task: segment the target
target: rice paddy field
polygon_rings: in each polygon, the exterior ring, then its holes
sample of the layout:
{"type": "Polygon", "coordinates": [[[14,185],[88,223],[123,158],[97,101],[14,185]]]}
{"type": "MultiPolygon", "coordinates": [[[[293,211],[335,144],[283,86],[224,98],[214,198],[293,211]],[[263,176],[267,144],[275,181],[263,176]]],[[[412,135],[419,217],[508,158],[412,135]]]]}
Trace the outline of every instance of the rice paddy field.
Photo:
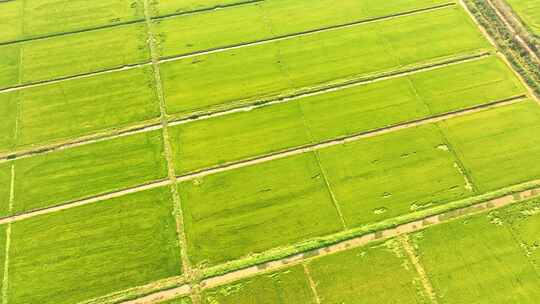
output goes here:
{"type": "Polygon", "coordinates": [[[532,0],[505,0],[517,14],[519,17],[532,32],[532,33],[540,37],[540,3],[536,1],[532,0]]]}
{"type": "MultiPolygon", "coordinates": [[[[540,296],[540,103],[461,2],[443,0],[105,0],[0,0],[0,304],[111,304],[115,303],[234,304],[537,303],[540,296]]],[[[507,0],[532,29],[540,11],[531,0],[507,0]]]]}

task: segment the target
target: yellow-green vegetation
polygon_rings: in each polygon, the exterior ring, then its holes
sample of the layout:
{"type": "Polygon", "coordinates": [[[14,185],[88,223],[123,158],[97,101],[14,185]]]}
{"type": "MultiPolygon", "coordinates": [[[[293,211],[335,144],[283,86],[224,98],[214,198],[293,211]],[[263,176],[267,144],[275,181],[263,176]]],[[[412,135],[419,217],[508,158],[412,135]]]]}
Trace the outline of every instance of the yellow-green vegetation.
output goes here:
{"type": "Polygon", "coordinates": [[[352,227],[380,221],[469,196],[474,193],[468,187],[450,147],[446,143],[437,127],[431,124],[419,127],[407,129],[354,142],[328,148],[318,151],[321,161],[321,165],[325,170],[331,187],[341,208],[346,222],[352,227]]]}
{"type": "Polygon", "coordinates": [[[220,173],[184,182],[179,185],[185,220],[189,258],[194,264],[216,264],[273,248],[299,242],[305,239],[336,232],[341,229],[340,219],[334,207],[314,154],[304,154],[288,158],[220,173]]]}
{"type": "Polygon", "coordinates": [[[145,24],[131,24],[105,29],[49,38],[41,40],[24,42],[0,46],[0,84],[1,88],[88,73],[143,62],[149,60],[149,53],[146,42],[147,38],[145,24]]]}
{"type": "Polygon", "coordinates": [[[77,303],[98,296],[180,274],[181,270],[179,250],[169,188],[159,188],[105,201],[15,223],[12,226],[9,271],[9,285],[8,295],[9,303],[44,303],[59,304],[77,303]]]}
{"type": "Polygon", "coordinates": [[[180,297],[182,298],[178,298],[166,301],[158,302],[161,304],[192,304],[192,302],[190,298],[188,297],[180,297]]]}
{"type": "Polygon", "coordinates": [[[378,82],[348,88],[256,109],[187,123],[171,128],[172,145],[176,158],[176,171],[182,173],[279,151],[309,143],[314,143],[410,121],[503,99],[522,94],[525,90],[518,80],[499,58],[492,56],[482,59],[378,82]]]}
{"type": "Polygon", "coordinates": [[[163,19],[156,22],[155,30],[159,35],[164,57],[193,53],[223,47],[270,39],[363,21],[392,15],[398,13],[439,5],[448,2],[443,0],[389,1],[389,5],[380,5],[380,1],[376,0],[361,1],[351,0],[342,0],[338,6],[331,0],[313,0],[308,2],[300,0],[274,0],[270,1],[253,2],[249,5],[240,6],[234,9],[210,11],[202,13],[163,19]],[[300,19],[294,16],[303,16],[300,19]]]}
{"type": "Polygon", "coordinates": [[[451,66],[423,73],[417,73],[409,76],[419,97],[424,101],[430,110],[431,114],[438,114],[474,106],[520,95],[525,94],[526,90],[518,78],[502,60],[496,56],[491,56],[483,59],[451,66]]]}
{"type": "Polygon", "coordinates": [[[0,217],[7,215],[9,212],[9,204],[11,191],[12,169],[11,170],[12,165],[8,163],[0,164],[0,217]]]}
{"type": "Polygon", "coordinates": [[[254,303],[261,304],[292,303],[313,304],[317,303],[311,290],[302,266],[300,265],[278,271],[268,273],[245,279],[226,285],[203,291],[203,304],[250,304],[254,303]]]}
{"type": "Polygon", "coordinates": [[[235,5],[253,2],[262,1],[260,0],[155,0],[151,2],[152,6],[152,12],[154,16],[165,16],[169,15],[187,13],[196,12],[204,10],[212,10],[217,8],[221,8],[235,5]]]}
{"type": "Polygon", "coordinates": [[[510,4],[512,8],[523,21],[525,25],[529,27],[534,34],[540,36],[540,2],[533,0],[505,0],[510,4]]]}
{"type": "Polygon", "coordinates": [[[534,245],[534,241],[538,239],[538,223],[537,207],[525,208],[518,206],[517,211],[512,208],[499,212],[493,212],[458,220],[454,222],[433,227],[415,235],[414,241],[418,247],[419,257],[427,272],[438,296],[438,303],[536,303],[540,293],[539,285],[540,279],[527,251],[528,247],[519,241],[519,237],[514,229],[515,225],[523,227],[530,225],[523,230],[536,231],[533,235],[526,232],[522,234],[531,236],[529,245],[534,245]],[[510,214],[518,219],[509,223],[507,218],[510,214]]]}
{"type": "Polygon", "coordinates": [[[0,95],[0,151],[4,151],[10,149],[14,147],[16,143],[17,113],[18,101],[17,97],[18,97],[17,93],[5,93],[0,95]]]}
{"type": "MultiPolygon", "coordinates": [[[[19,126],[17,142],[17,146],[26,146],[32,144],[50,142],[54,140],[66,139],[114,128],[124,127],[159,117],[159,103],[154,87],[152,70],[145,67],[100,75],[95,77],[78,79],[41,86],[11,93],[13,99],[18,97],[19,107],[19,126]]],[[[13,110],[10,116],[15,117],[13,110]]]]}
{"type": "Polygon", "coordinates": [[[470,174],[473,182],[481,192],[486,192],[503,187],[540,178],[540,167],[538,163],[538,155],[540,155],[540,107],[533,100],[516,104],[448,120],[440,124],[447,138],[470,174]]]}
{"type": "Polygon", "coordinates": [[[47,207],[86,197],[131,187],[166,177],[167,173],[165,160],[163,153],[162,137],[160,131],[153,131],[99,142],[22,159],[15,161],[16,170],[15,179],[15,191],[14,212],[20,212],[47,207]]]}
{"type": "Polygon", "coordinates": [[[451,7],[444,9],[378,22],[278,41],[192,57],[160,64],[168,112],[185,114],[213,108],[226,107],[238,103],[285,95],[334,82],[338,82],[368,74],[453,56],[460,53],[469,53],[490,47],[459,8],[451,7]],[[400,35],[396,36],[390,29],[399,29],[400,35]],[[419,48],[415,46],[430,44],[430,48],[419,48]]]}
{"type": "Polygon", "coordinates": [[[0,43],[27,39],[90,29],[115,25],[142,19],[142,0],[119,0],[97,1],[73,0],[15,0],[11,1],[0,2],[0,19],[5,20],[0,35],[0,43]]]}
{"type": "Polygon", "coordinates": [[[176,159],[175,166],[178,173],[187,172],[220,164],[277,151],[311,142],[308,132],[303,123],[301,110],[296,102],[291,102],[223,116],[211,119],[207,119],[181,125],[171,128],[170,133],[171,142],[176,159]]]}
{"type": "Polygon", "coordinates": [[[309,271],[314,280],[321,304],[339,303],[358,304],[401,303],[406,304],[429,303],[425,295],[419,278],[403,249],[396,240],[385,241],[315,259],[308,264],[309,271]]]}

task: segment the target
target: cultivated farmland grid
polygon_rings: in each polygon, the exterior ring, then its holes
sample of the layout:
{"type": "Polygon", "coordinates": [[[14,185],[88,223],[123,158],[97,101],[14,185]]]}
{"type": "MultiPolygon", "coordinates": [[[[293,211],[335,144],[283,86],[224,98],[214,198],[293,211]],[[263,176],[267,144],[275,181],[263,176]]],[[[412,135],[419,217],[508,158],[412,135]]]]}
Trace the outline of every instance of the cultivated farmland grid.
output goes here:
{"type": "Polygon", "coordinates": [[[353,301],[360,293],[368,303],[446,303],[512,299],[517,303],[534,303],[540,292],[538,244],[540,177],[540,111],[538,100],[461,2],[434,0],[361,0],[252,0],[109,0],[100,2],[36,0],[0,1],[0,129],[0,219],[1,303],[339,303],[353,301]],[[488,286],[455,269],[466,269],[489,282],[499,281],[498,294],[486,294],[488,286]],[[387,284],[398,284],[400,288],[388,293],[387,284]]]}

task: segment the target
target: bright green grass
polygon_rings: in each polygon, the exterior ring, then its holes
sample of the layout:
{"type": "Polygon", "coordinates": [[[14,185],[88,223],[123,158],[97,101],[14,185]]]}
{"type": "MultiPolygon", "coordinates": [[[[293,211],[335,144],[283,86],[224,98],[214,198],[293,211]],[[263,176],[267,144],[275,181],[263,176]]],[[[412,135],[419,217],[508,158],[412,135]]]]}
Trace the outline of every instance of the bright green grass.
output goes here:
{"type": "Polygon", "coordinates": [[[0,4],[0,18],[8,20],[0,35],[0,42],[13,41],[28,38],[41,37],[53,34],[66,33],[105,26],[143,19],[143,0],[120,0],[98,1],[74,0],[18,0],[0,4]]]}
{"type": "Polygon", "coordinates": [[[154,89],[152,68],[138,68],[125,71],[105,74],[94,77],[72,80],[27,89],[19,92],[20,105],[19,138],[18,142],[19,146],[85,135],[93,132],[130,125],[150,119],[159,117],[159,102],[154,89]]]}
{"type": "Polygon", "coordinates": [[[11,172],[12,172],[11,168],[12,164],[10,163],[2,163],[0,166],[0,217],[4,216],[9,214],[9,204],[11,188],[11,172]]]}
{"type": "Polygon", "coordinates": [[[326,170],[327,177],[343,213],[346,222],[352,227],[380,221],[469,196],[473,193],[466,189],[465,180],[456,167],[456,160],[449,150],[435,125],[425,125],[365,139],[354,142],[319,150],[322,167],[326,170]]]}
{"type": "MultiPolygon", "coordinates": [[[[423,232],[417,233],[413,239],[417,246],[420,260],[426,270],[437,295],[439,303],[476,303],[480,304],[517,303],[524,304],[531,303],[537,303],[540,296],[540,278],[526,257],[525,252],[516,241],[507,224],[502,223],[492,214],[484,214],[432,227],[423,232]]],[[[540,228],[538,225],[536,231],[540,228]]]]}
{"type": "Polygon", "coordinates": [[[146,44],[146,30],[144,24],[133,24],[106,29],[69,35],[28,42],[19,43],[14,45],[0,46],[0,53],[5,54],[0,61],[0,88],[17,84],[41,81],[87,73],[148,61],[149,54],[146,44]]]}
{"type": "Polygon", "coordinates": [[[536,35],[540,36],[540,3],[536,0],[505,0],[510,4],[512,8],[524,22],[532,31],[536,35]]]}
{"type": "Polygon", "coordinates": [[[231,5],[255,1],[256,0],[157,0],[152,2],[153,8],[153,16],[160,16],[180,13],[184,13],[193,11],[216,8],[231,5]]]}
{"type": "Polygon", "coordinates": [[[429,110],[415,94],[414,88],[406,77],[392,79],[354,87],[344,89],[324,94],[303,98],[298,100],[301,106],[310,130],[315,141],[320,141],[367,131],[402,122],[429,116],[429,110]]]}
{"type": "Polygon", "coordinates": [[[180,186],[180,194],[184,209],[189,257],[194,264],[215,264],[235,259],[276,247],[298,242],[306,239],[339,231],[341,226],[316,160],[313,154],[304,154],[219,173],[194,180],[182,182],[180,186]]]}
{"type": "Polygon", "coordinates": [[[192,53],[194,52],[260,40],[271,37],[272,35],[271,29],[265,20],[263,11],[259,4],[249,4],[251,5],[240,6],[233,9],[227,9],[200,13],[196,14],[164,19],[156,22],[155,26],[155,30],[159,35],[162,53],[160,55],[164,57],[192,53]]]}
{"type": "Polygon", "coordinates": [[[161,304],[191,304],[192,302],[190,298],[188,297],[180,297],[182,298],[178,298],[166,301],[158,302],[161,304]]]}
{"type": "Polygon", "coordinates": [[[331,0],[314,0],[307,2],[300,0],[275,0],[262,2],[262,6],[272,26],[273,32],[278,36],[287,35],[293,33],[303,32],[315,29],[344,24],[373,18],[382,17],[448,2],[444,0],[389,0],[381,2],[380,0],[365,0],[361,1],[349,0],[342,0],[338,2],[331,0]]]}
{"type": "Polygon", "coordinates": [[[235,103],[251,101],[286,94],[316,86],[358,77],[365,74],[384,71],[401,67],[397,59],[407,55],[411,45],[423,44],[423,40],[430,41],[453,41],[446,43],[432,43],[429,51],[414,53],[414,62],[418,63],[428,61],[458,53],[475,51],[488,45],[462,12],[454,7],[422,14],[310,35],[269,43],[187,58],[162,64],[161,69],[168,113],[187,113],[221,107],[228,107],[235,103]],[[400,50],[399,54],[389,49],[385,40],[391,40],[392,33],[383,34],[386,30],[378,30],[379,27],[388,28],[388,21],[400,29],[402,38],[392,43],[393,49],[400,50]],[[438,30],[425,30],[426,23],[438,30]]]}
{"type": "Polygon", "coordinates": [[[9,302],[14,304],[23,303],[61,304],[75,303],[121,290],[149,283],[161,279],[181,274],[179,249],[169,189],[165,187],[129,195],[26,220],[13,224],[11,242],[9,270],[9,302]]]}
{"type": "Polygon", "coordinates": [[[308,264],[310,273],[317,287],[318,294],[322,304],[331,303],[364,304],[397,303],[407,303],[416,304],[429,302],[421,292],[422,286],[412,264],[408,260],[406,254],[395,239],[382,243],[377,243],[361,248],[354,249],[316,259],[308,264]]]}
{"type": "Polygon", "coordinates": [[[170,128],[170,138],[175,158],[175,168],[177,173],[182,173],[229,162],[269,153],[309,143],[310,139],[302,119],[302,114],[296,101],[256,109],[251,111],[222,116],[211,119],[206,119],[170,128]]]}
{"type": "Polygon", "coordinates": [[[458,6],[449,8],[443,9],[423,14],[406,16],[378,23],[378,27],[379,33],[387,43],[389,48],[393,50],[392,55],[398,60],[401,65],[406,65],[413,64],[426,58],[443,57],[452,56],[457,53],[469,52],[474,50],[491,48],[488,42],[483,36],[469,16],[458,6]],[[418,47],[420,46],[430,46],[428,47],[418,47]]]}
{"type": "Polygon", "coordinates": [[[203,291],[203,304],[285,304],[289,303],[308,304],[316,304],[315,299],[310,287],[302,266],[298,265],[287,269],[260,275],[226,285],[203,291]]]}
{"type": "Polygon", "coordinates": [[[491,56],[483,59],[451,66],[423,73],[417,73],[409,76],[418,94],[428,106],[433,114],[438,114],[452,111],[506,98],[516,96],[527,92],[517,77],[502,60],[495,56],[491,56]]]}
{"type": "Polygon", "coordinates": [[[449,141],[456,151],[480,192],[486,192],[507,186],[540,178],[540,168],[539,164],[540,158],[540,107],[534,101],[527,101],[474,114],[455,118],[441,123],[440,124],[449,141]]]}
{"type": "Polygon", "coordinates": [[[188,113],[209,108],[216,108],[223,104],[229,104],[240,99],[256,99],[289,89],[289,82],[279,65],[278,49],[275,44],[264,44],[205,55],[164,63],[160,65],[161,76],[168,113],[188,113]]]}
{"type": "Polygon", "coordinates": [[[2,30],[0,30],[0,42],[8,41],[12,41],[22,37],[21,15],[22,9],[23,1],[8,1],[6,2],[0,2],[0,20],[2,20],[2,30]]]}
{"type": "Polygon", "coordinates": [[[165,57],[251,42],[304,32],[392,14],[442,3],[444,0],[427,0],[413,1],[391,0],[380,8],[377,0],[362,1],[352,0],[343,0],[336,4],[334,0],[312,0],[307,2],[302,0],[273,0],[241,6],[231,9],[212,11],[173,18],[164,19],[157,22],[156,30],[160,37],[161,46],[165,57]]]}
{"type": "Polygon", "coordinates": [[[419,73],[404,77],[396,78],[303,98],[285,103],[257,109],[184,124],[171,128],[171,137],[176,160],[176,173],[182,173],[233,161],[266,154],[309,143],[311,139],[308,133],[313,134],[313,141],[318,142],[362,132],[417,119],[468,107],[521,94],[525,91],[517,79],[497,57],[489,57],[479,60],[419,73]],[[311,132],[306,132],[302,119],[303,114],[311,132]],[[298,102],[302,108],[300,112],[298,102]]]}
{"type": "Polygon", "coordinates": [[[0,54],[3,54],[0,57],[0,88],[12,86],[19,84],[19,71],[20,53],[20,49],[19,45],[6,45],[4,46],[0,46],[0,54]]]}
{"type": "Polygon", "coordinates": [[[22,159],[16,161],[15,195],[14,210],[18,212],[42,208],[81,198],[134,186],[166,177],[166,163],[163,156],[162,137],[160,131],[154,131],[105,141],[22,159]]]}
{"type": "Polygon", "coordinates": [[[0,94],[0,151],[4,151],[14,147],[16,143],[16,138],[17,112],[17,102],[18,92],[8,93],[0,94]]]}
{"type": "MultiPolygon", "coordinates": [[[[0,280],[1,278],[3,283],[4,274],[5,260],[5,255],[6,235],[6,225],[2,225],[4,226],[0,226],[0,276],[0,280]]],[[[0,294],[0,301],[3,301],[3,294],[0,294]]]]}

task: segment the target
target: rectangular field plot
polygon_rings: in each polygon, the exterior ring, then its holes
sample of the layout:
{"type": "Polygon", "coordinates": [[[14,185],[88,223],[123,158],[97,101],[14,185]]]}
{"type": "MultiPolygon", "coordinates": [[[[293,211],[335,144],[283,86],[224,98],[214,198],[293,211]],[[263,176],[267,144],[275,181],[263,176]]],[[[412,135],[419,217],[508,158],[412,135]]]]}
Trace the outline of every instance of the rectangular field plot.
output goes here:
{"type": "Polygon", "coordinates": [[[215,264],[243,257],[279,246],[287,245],[318,236],[336,232],[341,229],[340,220],[335,209],[314,155],[310,153],[211,175],[194,180],[185,181],[180,184],[180,194],[184,209],[189,257],[194,264],[215,264]]]}
{"type": "Polygon", "coordinates": [[[428,125],[407,129],[354,142],[319,150],[321,165],[325,170],[331,187],[340,206],[347,224],[351,226],[359,226],[407,214],[419,210],[452,201],[472,195],[472,191],[467,189],[465,178],[460,172],[452,152],[445,142],[435,125],[428,125]]]}
{"type": "Polygon", "coordinates": [[[534,101],[527,101],[452,119],[440,123],[443,131],[471,176],[474,183],[481,192],[487,192],[500,188],[540,178],[540,107],[534,101]]]}
{"type": "Polygon", "coordinates": [[[86,197],[135,186],[163,178],[167,175],[166,164],[163,153],[162,137],[160,131],[153,131],[104,141],[21,159],[15,161],[16,169],[14,211],[19,212],[43,208],[86,197]]]}
{"type": "Polygon", "coordinates": [[[211,11],[165,19],[156,21],[155,30],[159,35],[164,57],[193,53],[213,49],[291,35],[361,21],[440,4],[445,0],[432,0],[410,1],[391,0],[380,8],[380,4],[375,4],[376,0],[363,1],[349,0],[343,0],[338,3],[332,0],[313,0],[308,2],[300,0],[273,0],[252,3],[230,9],[211,11]]]}
{"type": "Polygon", "coordinates": [[[415,88],[417,93],[429,108],[432,114],[439,114],[517,96],[527,92],[517,77],[512,71],[501,59],[496,56],[490,56],[483,59],[463,63],[427,72],[412,74],[409,77],[415,88]]]}
{"type": "Polygon", "coordinates": [[[175,168],[177,173],[182,173],[265,154],[309,143],[311,140],[303,122],[301,110],[296,102],[292,102],[255,109],[251,111],[237,113],[180,125],[170,128],[170,137],[175,159],[175,168]]]}
{"type": "Polygon", "coordinates": [[[174,14],[178,14],[201,11],[202,10],[209,10],[217,8],[221,8],[233,5],[261,1],[259,0],[158,0],[151,2],[152,6],[152,12],[153,16],[165,16],[174,14]]]}
{"type": "Polygon", "coordinates": [[[168,188],[159,188],[67,210],[14,223],[12,227],[9,272],[9,302],[16,304],[28,303],[59,304],[76,303],[113,292],[149,283],[161,279],[181,274],[180,252],[172,208],[173,204],[168,188]]]}
{"type": "Polygon", "coordinates": [[[0,151],[5,151],[15,147],[16,143],[17,114],[18,110],[17,108],[18,96],[18,92],[12,92],[8,93],[0,94],[0,151]]]}
{"type": "Polygon", "coordinates": [[[21,16],[23,1],[5,1],[0,3],[0,20],[2,20],[2,29],[0,32],[0,42],[11,41],[18,39],[22,36],[21,16]]]}
{"type": "Polygon", "coordinates": [[[143,0],[111,0],[105,1],[65,0],[15,0],[6,2],[0,2],[0,19],[7,20],[0,34],[0,42],[12,41],[63,33],[108,26],[143,19],[143,0]]]}
{"type": "Polygon", "coordinates": [[[407,304],[428,303],[427,299],[421,291],[422,287],[420,280],[404,251],[396,240],[391,240],[383,243],[379,242],[371,245],[334,254],[313,260],[308,265],[309,271],[315,283],[321,304],[339,303],[356,304],[400,303],[407,304]]]}
{"type": "Polygon", "coordinates": [[[512,8],[516,12],[518,16],[525,24],[535,35],[540,36],[540,2],[533,0],[505,0],[512,8]]]}
{"type": "Polygon", "coordinates": [[[168,112],[185,114],[210,109],[229,107],[234,104],[252,101],[311,90],[335,82],[339,82],[402,67],[407,64],[426,62],[457,54],[475,52],[489,46],[460,9],[451,7],[421,14],[331,31],[214,53],[201,55],[163,63],[161,67],[162,77],[168,112]],[[426,41],[449,41],[453,42],[431,44],[428,52],[413,51],[411,45],[425,44],[426,41]],[[393,33],[389,32],[389,21],[395,27],[400,28],[401,38],[394,41],[393,33]],[[438,30],[425,30],[426,24],[438,30]],[[390,49],[388,40],[393,45],[390,49]]]}
{"type": "Polygon", "coordinates": [[[304,114],[314,138],[319,141],[358,133],[421,118],[427,117],[433,114],[440,114],[524,94],[525,90],[518,80],[499,58],[492,56],[477,60],[417,73],[411,75],[343,89],[338,91],[299,99],[304,114]]]}
{"type": "Polygon", "coordinates": [[[264,274],[242,280],[222,286],[203,291],[203,304],[251,304],[255,303],[260,304],[292,303],[305,304],[313,304],[317,303],[311,290],[302,266],[298,265],[284,270],[264,274]]]}
{"type": "MultiPolygon", "coordinates": [[[[432,227],[423,232],[417,233],[413,239],[417,247],[420,260],[426,270],[437,295],[439,303],[471,303],[488,304],[518,303],[522,304],[537,303],[540,296],[540,279],[532,264],[526,257],[526,253],[517,242],[508,224],[498,217],[498,212],[488,213],[432,227]]],[[[540,226],[535,227],[537,233],[540,226]]]]}
{"type": "Polygon", "coordinates": [[[9,205],[11,190],[12,171],[10,163],[2,163],[0,166],[0,217],[2,217],[9,214],[9,205]]]}
{"type": "MultiPolygon", "coordinates": [[[[0,273],[0,279],[2,279],[2,283],[4,278],[6,251],[6,239],[7,235],[6,232],[7,226],[5,225],[1,225],[3,226],[0,226],[0,273]]],[[[0,301],[5,301],[3,295],[4,294],[0,294],[0,301]]]]}
{"type": "Polygon", "coordinates": [[[143,62],[149,60],[149,53],[146,43],[146,29],[144,24],[132,24],[88,32],[73,34],[34,41],[23,42],[11,45],[0,46],[0,53],[5,54],[0,61],[0,88],[9,87],[14,85],[48,80],[93,72],[143,62]]]}
{"type": "Polygon", "coordinates": [[[488,42],[483,36],[474,23],[459,6],[448,8],[418,15],[412,15],[377,23],[378,27],[379,33],[385,40],[395,57],[401,65],[407,65],[415,63],[426,58],[445,57],[451,56],[457,53],[469,52],[472,50],[491,47],[488,42]],[[418,47],[420,46],[430,46],[428,47],[418,47]]]}
{"type": "Polygon", "coordinates": [[[20,105],[18,146],[25,146],[31,144],[48,142],[52,140],[65,139],[88,134],[117,127],[123,127],[154,118],[159,118],[159,102],[154,88],[153,73],[151,68],[145,67],[118,72],[109,73],[88,78],[71,80],[27,89],[19,91],[19,101],[20,105]]]}

